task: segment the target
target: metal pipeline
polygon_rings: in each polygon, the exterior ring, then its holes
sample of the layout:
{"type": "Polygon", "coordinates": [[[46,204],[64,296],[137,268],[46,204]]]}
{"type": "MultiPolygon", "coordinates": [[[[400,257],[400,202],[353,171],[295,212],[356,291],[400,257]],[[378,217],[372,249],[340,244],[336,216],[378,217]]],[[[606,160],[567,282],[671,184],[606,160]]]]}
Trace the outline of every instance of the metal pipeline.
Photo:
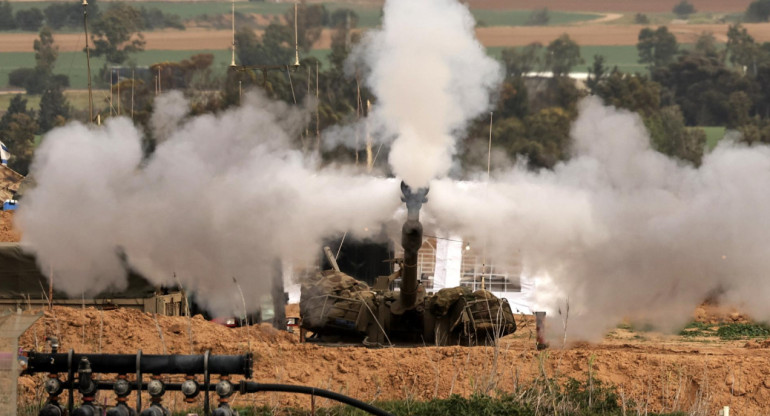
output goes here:
{"type": "Polygon", "coordinates": [[[402,181],[401,185],[402,195],[402,201],[406,203],[408,212],[407,219],[402,228],[402,246],[404,250],[404,260],[401,275],[401,283],[398,310],[406,310],[414,307],[417,300],[418,281],[417,274],[418,252],[422,244],[423,232],[422,225],[419,220],[419,215],[422,204],[427,202],[426,196],[429,190],[428,188],[420,188],[414,191],[402,181]]]}
{"type": "MultiPolygon", "coordinates": [[[[136,373],[139,369],[142,373],[157,374],[203,374],[205,368],[204,355],[142,355],[141,360],[137,360],[137,355],[119,354],[73,354],[71,358],[66,354],[39,353],[31,351],[28,354],[28,366],[24,373],[29,374],[42,372],[51,373],[70,372],[72,363],[79,363],[83,358],[87,358],[90,364],[91,371],[95,373],[119,373],[123,374],[136,373]]],[[[252,372],[252,354],[242,355],[213,355],[208,358],[208,374],[223,374],[242,375],[250,379],[252,372]]]]}

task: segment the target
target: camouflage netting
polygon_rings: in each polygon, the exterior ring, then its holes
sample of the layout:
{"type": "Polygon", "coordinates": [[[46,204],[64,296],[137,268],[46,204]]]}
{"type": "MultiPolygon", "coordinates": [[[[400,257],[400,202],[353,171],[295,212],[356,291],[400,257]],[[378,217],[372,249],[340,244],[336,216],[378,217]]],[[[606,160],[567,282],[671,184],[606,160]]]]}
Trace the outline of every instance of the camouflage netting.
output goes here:
{"type": "Polygon", "coordinates": [[[375,296],[366,283],[359,281],[344,273],[331,270],[317,273],[315,277],[301,286],[300,313],[303,318],[302,326],[314,332],[328,325],[333,327],[361,332],[365,332],[369,310],[375,310],[374,300],[375,296]]]}
{"type": "Polygon", "coordinates": [[[470,288],[463,286],[458,287],[441,289],[432,297],[428,301],[428,309],[437,318],[447,315],[454,304],[462,297],[468,297],[472,296],[470,288]]]}

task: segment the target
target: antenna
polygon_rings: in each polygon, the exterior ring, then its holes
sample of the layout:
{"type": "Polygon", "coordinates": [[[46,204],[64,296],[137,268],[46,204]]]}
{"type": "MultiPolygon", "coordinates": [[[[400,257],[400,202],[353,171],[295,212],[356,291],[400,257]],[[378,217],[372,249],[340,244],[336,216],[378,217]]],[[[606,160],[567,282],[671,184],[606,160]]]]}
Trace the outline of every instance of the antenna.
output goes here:
{"type": "Polygon", "coordinates": [[[90,60],[90,52],[88,42],[87,17],[87,7],[88,5],[87,0],[83,0],[82,5],[83,7],[85,39],[85,47],[87,63],[87,77],[88,87],[89,109],[89,122],[92,123],[93,121],[93,108],[92,85],[91,77],[90,60]]]}
{"type": "Polygon", "coordinates": [[[231,4],[232,8],[232,46],[231,50],[232,50],[231,62],[230,67],[234,67],[236,66],[235,57],[235,22],[234,7],[235,1],[233,0],[231,4]]]}
{"type": "Polygon", "coordinates": [[[294,67],[296,68],[300,66],[299,56],[298,49],[298,5],[296,0],[295,0],[294,5],[294,15],[295,43],[295,58],[294,67]]]}

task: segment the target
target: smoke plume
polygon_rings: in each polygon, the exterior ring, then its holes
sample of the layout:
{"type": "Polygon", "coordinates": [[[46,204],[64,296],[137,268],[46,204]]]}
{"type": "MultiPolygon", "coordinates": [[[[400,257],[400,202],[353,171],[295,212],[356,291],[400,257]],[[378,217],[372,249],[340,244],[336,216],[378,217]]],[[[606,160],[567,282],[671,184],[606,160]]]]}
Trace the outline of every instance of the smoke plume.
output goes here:
{"type": "Polygon", "coordinates": [[[370,69],[367,82],[378,99],[371,116],[375,125],[384,129],[384,137],[395,137],[389,155],[389,162],[395,175],[414,187],[426,186],[431,179],[445,176],[451,167],[455,148],[455,137],[462,132],[469,120],[487,110],[490,104],[489,92],[500,83],[502,72],[499,63],[486,55],[484,48],[474,37],[475,22],[467,7],[454,0],[389,0],[385,3],[382,29],[371,34],[356,51],[370,69]]]}
{"type": "Polygon", "coordinates": [[[626,317],[672,331],[688,322],[695,307],[712,293],[722,293],[722,298],[760,319],[770,319],[770,285],[765,283],[770,264],[770,249],[766,243],[770,230],[770,148],[763,146],[748,147],[725,141],[705,157],[698,169],[667,157],[651,149],[649,136],[638,115],[602,105],[597,98],[588,98],[580,104],[580,114],[571,130],[575,156],[552,171],[531,172],[522,167],[498,173],[492,183],[458,183],[447,180],[433,182],[430,203],[425,206],[439,226],[486,244],[489,256],[502,263],[520,249],[527,273],[549,275],[559,298],[543,299],[548,310],[566,312],[567,298],[570,305],[568,328],[573,337],[596,338],[626,317]]]}
{"type": "MultiPolygon", "coordinates": [[[[340,169],[322,169],[291,146],[291,138],[305,125],[309,112],[251,94],[245,97],[245,106],[216,116],[208,115],[192,118],[173,131],[149,159],[143,160],[140,133],[127,118],[115,118],[99,129],[74,123],[49,133],[37,151],[32,170],[38,186],[26,193],[17,221],[23,233],[23,243],[33,247],[43,270],[53,269],[55,287],[76,296],[125,286],[125,273],[120,254],[125,254],[128,264],[156,284],[174,285],[174,273],[185,288],[198,293],[203,306],[218,314],[229,314],[242,309],[231,279],[236,276],[249,300],[269,291],[275,258],[298,265],[314,264],[323,238],[348,231],[359,238],[391,218],[400,203],[397,181],[355,175],[340,169]]],[[[166,109],[165,113],[184,114],[184,109],[166,109]]],[[[167,105],[188,105],[177,100],[166,100],[167,105]]]]}

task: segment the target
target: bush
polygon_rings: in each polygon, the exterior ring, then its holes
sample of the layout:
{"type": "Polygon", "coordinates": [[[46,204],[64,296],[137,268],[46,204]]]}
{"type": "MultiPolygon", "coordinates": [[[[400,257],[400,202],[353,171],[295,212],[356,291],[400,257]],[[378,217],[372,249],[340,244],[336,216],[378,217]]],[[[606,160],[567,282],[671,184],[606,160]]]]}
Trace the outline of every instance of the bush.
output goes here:
{"type": "MultiPolygon", "coordinates": [[[[44,9],[45,18],[47,25],[54,29],[60,29],[64,27],[78,27],[83,25],[83,13],[82,6],[68,2],[65,3],[55,3],[51,4],[44,9]]],[[[91,16],[91,10],[89,10],[89,16],[91,16]]]]}
{"type": "Polygon", "coordinates": [[[158,8],[146,8],[141,6],[140,11],[145,29],[151,30],[155,29],[172,28],[183,30],[186,29],[178,15],[164,13],[158,8]]]}
{"type": "Polygon", "coordinates": [[[533,11],[528,20],[526,24],[533,26],[544,26],[548,24],[550,20],[550,16],[549,12],[547,8],[537,10],[533,11]]]}
{"type": "Polygon", "coordinates": [[[16,28],[16,22],[14,18],[12,8],[8,0],[6,0],[0,3],[0,30],[12,30],[16,28]]]}
{"type": "Polygon", "coordinates": [[[722,339],[729,340],[733,340],[747,338],[762,338],[770,336],[770,327],[764,324],[750,323],[737,323],[721,326],[720,326],[716,334],[722,339]]]}
{"type": "Polygon", "coordinates": [[[683,19],[687,19],[690,15],[696,12],[694,6],[686,0],[683,0],[675,6],[672,11],[679,17],[683,19]]]}
{"type": "Polygon", "coordinates": [[[748,22],[766,22],[770,17],[770,0],[756,0],[750,4],[745,13],[745,20],[748,22]]]}
{"type": "Polygon", "coordinates": [[[39,9],[35,7],[27,10],[20,10],[16,13],[15,17],[16,23],[19,29],[27,31],[38,31],[42,26],[44,18],[44,13],[39,9]]]}
{"type": "Polygon", "coordinates": [[[32,68],[19,68],[10,72],[8,76],[8,82],[10,86],[25,88],[29,80],[34,77],[36,71],[32,68]]]}
{"type": "Polygon", "coordinates": [[[647,15],[642,13],[637,13],[635,16],[634,20],[635,24],[641,24],[645,25],[650,23],[650,21],[647,15]]]}

